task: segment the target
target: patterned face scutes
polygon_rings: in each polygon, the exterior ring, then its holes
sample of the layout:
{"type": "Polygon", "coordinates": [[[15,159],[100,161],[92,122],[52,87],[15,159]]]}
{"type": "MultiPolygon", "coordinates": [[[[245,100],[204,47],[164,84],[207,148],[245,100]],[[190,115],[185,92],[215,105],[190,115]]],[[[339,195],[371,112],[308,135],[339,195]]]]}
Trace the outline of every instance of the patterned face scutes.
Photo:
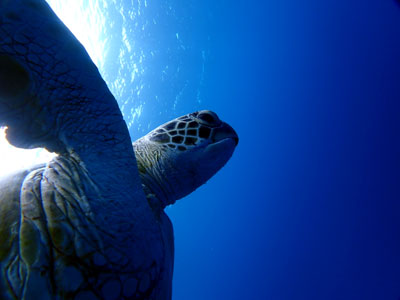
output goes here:
{"type": "Polygon", "coordinates": [[[202,141],[210,138],[213,127],[217,127],[222,123],[216,114],[210,111],[203,111],[195,112],[178,118],[159,127],[150,134],[150,140],[164,145],[170,148],[184,151],[191,147],[198,145],[202,141]]]}

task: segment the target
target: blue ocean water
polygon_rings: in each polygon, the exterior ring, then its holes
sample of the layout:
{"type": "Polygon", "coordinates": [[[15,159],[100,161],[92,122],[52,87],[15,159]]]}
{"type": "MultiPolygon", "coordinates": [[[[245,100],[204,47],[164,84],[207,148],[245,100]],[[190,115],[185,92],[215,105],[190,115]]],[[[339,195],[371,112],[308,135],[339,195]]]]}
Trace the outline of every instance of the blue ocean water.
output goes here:
{"type": "MultiPolygon", "coordinates": [[[[204,186],[167,209],[175,229],[175,267],[173,285],[173,300],[255,299],[289,300],[296,299],[400,299],[400,141],[399,137],[400,55],[400,6],[391,0],[368,1],[278,1],[164,0],[100,1],[81,2],[80,12],[75,12],[73,22],[92,20],[100,41],[89,51],[118,101],[134,140],[168,120],[199,109],[211,109],[238,131],[240,140],[237,150],[226,166],[204,186]]],[[[85,27],[80,27],[80,34],[85,36],[85,27]]]]}

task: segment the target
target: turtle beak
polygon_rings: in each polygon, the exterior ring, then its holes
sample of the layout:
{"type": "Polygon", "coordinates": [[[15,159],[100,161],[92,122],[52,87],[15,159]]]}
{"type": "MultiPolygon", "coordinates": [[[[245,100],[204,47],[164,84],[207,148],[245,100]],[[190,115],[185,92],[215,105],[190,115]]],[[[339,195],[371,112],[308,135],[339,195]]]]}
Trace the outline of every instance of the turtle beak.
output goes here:
{"type": "Polygon", "coordinates": [[[231,126],[224,122],[222,122],[221,126],[217,127],[218,128],[213,128],[212,138],[213,142],[214,143],[227,139],[231,139],[235,142],[235,146],[237,146],[239,139],[237,134],[233,128],[231,126]]]}

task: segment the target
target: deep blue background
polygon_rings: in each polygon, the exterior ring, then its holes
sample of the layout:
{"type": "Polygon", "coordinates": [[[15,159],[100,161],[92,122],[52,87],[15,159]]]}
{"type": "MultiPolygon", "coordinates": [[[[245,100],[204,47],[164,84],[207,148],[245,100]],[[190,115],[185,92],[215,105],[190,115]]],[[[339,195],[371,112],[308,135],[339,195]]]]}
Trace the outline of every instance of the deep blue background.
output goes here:
{"type": "Polygon", "coordinates": [[[205,30],[210,34],[210,55],[204,78],[204,106],[217,112],[237,130],[241,140],[236,152],[226,167],[204,187],[167,210],[174,223],[176,239],[176,262],[173,299],[400,299],[400,137],[399,133],[400,59],[400,8],[392,1],[224,1],[198,1],[194,10],[193,40],[205,30]]]}
{"type": "Polygon", "coordinates": [[[400,300],[400,104],[400,6],[394,0],[317,0],[300,1],[288,0],[257,1],[233,0],[140,0],[102,1],[85,2],[87,12],[98,10],[105,19],[102,37],[104,44],[104,66],[100,66],[103,75],[118,100],[134,140],[172,118],[200,109],[211,109],[236,129],[240,137],[239,145],[231,160],[215,177],[194,193],[167,209],[175,228],[176,255],[173,287],[175,300],[259,299],[284,300],[303,299],[400,300]]]}

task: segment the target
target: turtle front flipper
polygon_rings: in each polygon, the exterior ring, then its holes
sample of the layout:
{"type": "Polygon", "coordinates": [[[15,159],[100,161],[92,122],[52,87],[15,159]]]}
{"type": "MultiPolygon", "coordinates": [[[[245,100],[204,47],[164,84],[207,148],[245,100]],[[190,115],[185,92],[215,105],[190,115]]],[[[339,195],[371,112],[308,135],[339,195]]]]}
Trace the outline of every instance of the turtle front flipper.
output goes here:
{"type": "Polygon", "coordinates": [[[7,138],[11,144],[23,148],[44,147],[53,152],[62,153],[74,150],[82,155],[85,150],[81,145],[92,139],[96,145],[112,140],[129,148],[127,129],[117,104],[94,64],[84,48],[54,13],[44,0],[0,0],[0,125],[8,127],[7,138]],[[94,121],[103,118],[101,122],[94,121]]]}
{"type": "MultiPolygon", "coordinates": [[[[66,292],[70,288],[76,291],[78,283],[63,280],[57,285],[57,278],[63,278],[70,262],[87,270],[80,273],[86,276],[89,271],[93,271],[86,254],[76,255],[67,251],[73,248],[82,251],[95,244],[93,255],[100,251],[106,262],[102,270],[106,282],[118,282],[117,286],[132,286],[125,294],[130,295],[136,288],[129,279],[134,275],[138,284],[138,294],[145,295],[156,289],[157,278],[161,272],[164,257],[161,230],[144,195],[128,130],[115,100],[84,48],[57,17],[44,0],[0,0],[0,126],[7,126],[7,138],[13,145],[24,148],[43,147],[60,154],[40,170],[40,175],[25,178],[20,193],[11,197],[0,192],[0,201],[20,208],[20,212],[12,215],[16,222],[3,218],[0,224],[0,232],[10,230],[19,224],[21,230],[12,232],[0,247],[0,268],[9,269],[8,263],[22,258],[31,269],[40,273],[38,265],[52,264],[54,273],[47,276],[57,288],[67,283],[66,292]],[[82,236],[87,237],[90,232],[94,238],[90,242],[67,238],[77,234],[83,225],[82,236]],[[36,208],[42,206],[42,215],[30,214],[33,210],[25,211],[29,204],[36,208]],[[42,258],[42,252],[35,250],[38,244],[49,253],[63,253],[42,258]],[[76,208],[76,219],[68,209],[69,203],[76,208]],[[23,247],[12,247],[19,238],[23,247]],[[85,206],[85,210],[80,209],[74,202],[85,206]],[[26,249],[26,253],[18,253],[19,249],[26,249]],[[42,225],[39,235],[34,235],[42,225]],[[84,260],[76,262],[75,257],[84,260]],[[37,202],[30,201],[33,196],[37,202]],[[70,220],[79,220],[76,224],[70,220]]],[[[16,279],[11,284],[6,275],[0,273],[0,284],[10,285],[13,291],[26,288],[28,281],[20,281],[21,277],[8,276],[16,279]]],[[[108,295],[108,284],[96,282],[96,287],[105,288],[104,295],[108,295]]],[[[7,215],[6,206],[0,204],[0,216],[7,215]]],[[[4,299],[2,291],[0,287],[0,299],[4,299]]],[[[75,278],[73,271],[68,278],[75,278]]]]}
{"type": "Polygon", "coordinates": [[[132,223],[132,216],[139,215],[141,219],[152,216],[143,192],[127,126],[117,103],[85,49],[51,9],[44,0],[0,0],[0,126],[7,126],[6,136],[9,142],[16,146],[26,148],[43,147],[68,159],[72,158],[77,161],[89,176],[93,186],[88,189],[97,191],[90,194],[90,205],[98,221],[107,224],[109,230],[118,230],[121,222],[132,223]],[[108,217],[109,211],[113,211],[118,220],[108,217]]]}
{"type": "Polygon", "coordinates": [[[26,68],[11,56],[5,55],[0,55],[0,125],[8,125],[7,138],[10,143],[17,147],[24,148],[28,148],[44,147],[53,152],[61,152],[65,150],[63,144],[57,138],[57,133],[49,129],[53,120],[50,119],[46,109],[41,109],[40,101],[33,91],[32,81],[26,68]]]}

